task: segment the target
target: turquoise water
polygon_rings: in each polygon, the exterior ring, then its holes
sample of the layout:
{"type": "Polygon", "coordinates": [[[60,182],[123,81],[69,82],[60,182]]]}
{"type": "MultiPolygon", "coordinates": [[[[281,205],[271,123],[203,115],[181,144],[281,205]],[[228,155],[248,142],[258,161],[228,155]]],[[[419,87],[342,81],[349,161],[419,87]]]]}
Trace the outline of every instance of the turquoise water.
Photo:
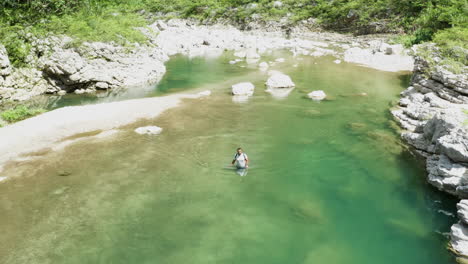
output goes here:
{"type": "Polygon", "coordinates": [[[148,84],[125,89],[102,91],[95,94],[69,94],[60,97],[48,96],[40,99],[41,103],[45,100],[45,109],[54,109],[66,106],[101,103],[146,97],[158,96],[163,94],[177,92],[192,88],[195,88],[205,84],[214,83],[229,79],[231,80],[253,71],[251,67],[226,67],[232,58],[226,53],[218,58],[202,57],[189,58],[185,56],[179,55],[173,57],[166,64],[166,72],[161,81],[155,85],[148,84]]]}
{"type": "Polygon", "coordinates": [[[148,95],[157,95],[189,89],[212,89],[213,95],[209,98],[188,101],[181,107],[171,110],[154,120],[140,121],[123,129],[121,133],[106,139],[89,139],[72,145],[61,151],[45,154],[43,159],[20,163],[6,171],[11,176],[21,176],[0,185],[0,263],[322,263],[333,264],[454,263],[453,258],[446,249],[447,239],[442,233],[447,232],[454,221],[454,200],[425,184],[425,167],[404,149],[394,129],[388,109],[408,82],[409,75],[384,73],[348,64],[333,64],[331,58],[297,60],[289,57],[287,63],[274,66],[289,74],[298,86],[285,99],[277,99],[264,91],[265,75],[244,65],[228,65],[226,56],[210,63],[178,57],[169,64],[167,77],[148,95]],[[233,102],[229,90],[230,85],[239,81],[252,81],[256,86],[255,95],[244,103],[233,102]],[[237,146],[242,146],[251,159],[251,167],[243,177],[229,166],[237,146]],[[165,132],[158,136],[142,136],[132,132],[135,127],[153,124],[163,127],[165,132]],[[306,92],[323,89],[330,96],[328,101],[315,102],[305,98],[306,92]]]}

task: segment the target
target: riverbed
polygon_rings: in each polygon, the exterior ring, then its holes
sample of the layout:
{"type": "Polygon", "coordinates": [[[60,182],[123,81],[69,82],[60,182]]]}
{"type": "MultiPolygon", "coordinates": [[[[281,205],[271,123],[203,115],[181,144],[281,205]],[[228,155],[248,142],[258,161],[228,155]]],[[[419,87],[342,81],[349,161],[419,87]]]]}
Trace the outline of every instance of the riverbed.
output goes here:
{"type": "Polygon", "coordinates": [[[103,97],[70,95],[47,104],[50,109],[68,106],[164,95],[182,91],[212,90],[212,96],[200,99],[187,99],[181,107],[169,110],[154,120],[141,120],[108,137],[85,139],[58,151],[35,154],[37,159],[16,163],[1,173],[10,178],[0,186],[0,263],[295,263],[361,264],[366,263],[431,263],[438,264],[453,263],[454,259],[446,249],[448,240],[445,234],[456,219],[453,199],[426,185],[424,165],[410,154],[401,143],[388,110],[409,82],[409,73],[387,73],[346,63],[333,63],[334,57],[291,57],[279,52],[266,59],[283,56],[287,62],[275,64],[272,68],[290,75],[297,87],[284,97],[268,94],[263,86],[268,74],[244,62],[229,65],[230,53],[217,58],[200,58],[174,57],[167,65],[167,74],[159,84],[103,97]],[[235,100],[230,94],[230,84],[248,80],[256,85],[255,94],[246,100],[235,100]],[[229,166],[235,150],[240,145],[251,158],[251,167],[246,171],[237,171],[229,166]],[[133,132],[136,127],[156,124],[164,129],[161,135],[140,135],[133,132]],[[306,94],[314,90],[325,90],[328,100],[317,102],[306,98],[306,94]]]}

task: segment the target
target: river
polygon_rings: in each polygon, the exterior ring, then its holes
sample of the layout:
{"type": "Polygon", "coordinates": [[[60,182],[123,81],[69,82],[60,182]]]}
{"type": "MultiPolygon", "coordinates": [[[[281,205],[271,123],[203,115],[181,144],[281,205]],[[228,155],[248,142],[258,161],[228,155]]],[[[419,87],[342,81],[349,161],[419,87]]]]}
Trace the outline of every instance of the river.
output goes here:
{"type": "Polygon", "coordinates": [[[242,62],[234,65],[229,64],[230,53],[218,58],[199,58],[175,57],[167,63],[168,72],[158,85],[121,93],[111,97],[102,97],[70,95],[50,104],[49,108],[160,95],[182,91],[213,90],[209,98],[186,101],[183,106],[166,112],[155,120],[143,120],[126,127],[119,133],[108,138],[85,140],[53,153],[45,153],[37,160],[21,162],[5,171],[12,179],[0,185],[0,263],[204,263],[264,263],[391,264],[395,263],[428,264],[454,263],[454,259],[446,249],[448,240],[444,234],[456,220],[453,199],[426,184],[424,165],[406,150],[399,138],[388,110],[409,82],[409,74],[386,73],[346,63],[335,64],[332,57],[317,58],[284,56],[287,60],[272,67],[289,74],[297,87],[285,98],[276,98],[264,90],[266,74],[242,62]],[[229,86],[240,81],[252,81],[256,87],[254,96],[243,102],[232,101],[229,86]],[[252,166],[245,172],[238,172],[229,166],[235,151],[240,145],[249,156],[252,166]],[[157,125],[165,129],[160,136],[137,135],[132,129],[146,125],[157,125]],[[306,94],[314,90],[325,90],[329,100],[317,102],[306,98],[306,94]]]}

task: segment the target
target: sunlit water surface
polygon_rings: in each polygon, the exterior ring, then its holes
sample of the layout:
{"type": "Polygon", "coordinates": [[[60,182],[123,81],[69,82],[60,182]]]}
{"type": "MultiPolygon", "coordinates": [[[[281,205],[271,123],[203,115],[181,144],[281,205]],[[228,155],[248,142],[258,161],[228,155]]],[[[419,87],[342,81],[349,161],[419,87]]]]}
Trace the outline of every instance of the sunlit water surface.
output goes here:
{"type": "Polygon", "coordinates": [[[156,96],[188,89],[212,89],[213,95],[206,99],[189,100],[181,107],[168,111],[157,119],[140,121],[105,139],[83,140],[55,153],[48,153],[34,161],[17,163],[3,173],[13,178],[0,186],[0,263],[223,263],[282,264],[286,263],[315,264],[437,264],[454,263],[446,248],[447,240],[443,234],[455,220],[453,200],[427,186],[423,166],[402,147],[388,112],[389,107],[408,82],[408,75],[385,73],[348,64],[334,64],[330,58],[296,60],[287,56],[287,63],[274,66],[291,75],[297,86],[285,99],[274,98],[264,91],[265,74],[244,64],[228,65],[229,55],[216,59],[175,57],[168,65],[168,73],[156,88],[129,92],[107,99],[71,95],[54,102],[51,108],[63,106],[148,96],[156,96]],[[256,86],[255,95],[244,103],[232,102],[229,86],[240,81],[252,81],[256,86]],[[229,164],[237,146],[242,146],[251,159],[251,168],[240,176],[229,164]],[[137,135],[132,129],[144,125],[157,125],[165,128],[160,136],[137,135]],[[330,96],[328,101],[315,102],[305,98],[306,92],[322,89],[330,96]]]}

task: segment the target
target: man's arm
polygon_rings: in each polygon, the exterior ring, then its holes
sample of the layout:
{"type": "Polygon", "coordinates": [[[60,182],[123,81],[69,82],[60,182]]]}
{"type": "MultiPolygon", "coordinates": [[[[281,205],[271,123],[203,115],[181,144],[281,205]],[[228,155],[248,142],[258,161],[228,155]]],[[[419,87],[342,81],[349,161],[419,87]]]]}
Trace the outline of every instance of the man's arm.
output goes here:
{"type": "Polygon", "coordinates": [[[235,159],[234,159],[231,164],[234,165],[236,161],[235,159]]]}

